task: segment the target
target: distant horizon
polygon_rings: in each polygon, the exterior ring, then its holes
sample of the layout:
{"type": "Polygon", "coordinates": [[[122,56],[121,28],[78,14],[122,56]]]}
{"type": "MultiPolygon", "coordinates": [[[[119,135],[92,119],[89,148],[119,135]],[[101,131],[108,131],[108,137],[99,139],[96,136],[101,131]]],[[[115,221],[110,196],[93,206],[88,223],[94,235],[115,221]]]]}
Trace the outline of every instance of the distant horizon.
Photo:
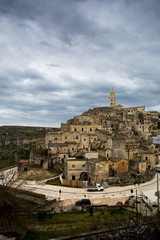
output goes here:
{"type": "MultiPolygon", "coordinates": [[[[68,120],[74,118],[75,116],[79,116],[77,115],[75,115],[73,116],[65,121],[66,122],[61,122],[59,125],[59,127],[57,126],[50,126],[34,125],[24,125],[22,124],[18,125],[14,124],[10,124],[0,125],[0,127],[11,126],[16,127],[20,126],[21,127],[36,127],[49,128],[61,128],[61,123],[66,123],[67,121],[68,120]]],[[[99,106],[101,107],[96,107],[90,108],[82,113],[78,115],[84,114],[83,113],[88,111],[89,109],[102,108],[108,108],[106,107],[111,108],[108,106],[99,106]]],[[[145,106],[143,105],[134,106],[126,107],[123,105],[124,107],[125,108],[129,108],[136,107],[145,106]]],[[[153,112],[157,112],[159,113],[158,111],[146,110],[146,106],[145,108],[145,111],[153,112]]],[[[121,105],[123,104],[115,104],[117,105],[115,106],[121,105]]]]}

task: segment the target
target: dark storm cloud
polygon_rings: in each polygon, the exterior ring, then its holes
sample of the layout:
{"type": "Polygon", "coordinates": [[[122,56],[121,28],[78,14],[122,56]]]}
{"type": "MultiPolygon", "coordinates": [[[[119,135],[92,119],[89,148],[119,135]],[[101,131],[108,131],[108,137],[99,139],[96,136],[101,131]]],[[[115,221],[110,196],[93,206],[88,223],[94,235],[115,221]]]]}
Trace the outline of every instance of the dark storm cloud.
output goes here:
{"type": "Polygon", "coordinates": [[[1,124],[12,124],[56,126],[70,118],[81,113],[89,108],[109,105],[109,93],[113,86],[116,93],[117,99],[117,103],[127,106],[132,106],[145,104],[147,108],[160,111],[159,96],[159,82],[160,70],[159,66],[160,58],[160,34],[159,30],[160,20],[160,2],[156,0],[137,0],[133,1],[123,0],[117,0],[113,1],[107,0],[44,0],[0,0],[0,52],[1,56],[0,79],[1,86],[0,91],[0,111],[2,118],[1,124]]]}

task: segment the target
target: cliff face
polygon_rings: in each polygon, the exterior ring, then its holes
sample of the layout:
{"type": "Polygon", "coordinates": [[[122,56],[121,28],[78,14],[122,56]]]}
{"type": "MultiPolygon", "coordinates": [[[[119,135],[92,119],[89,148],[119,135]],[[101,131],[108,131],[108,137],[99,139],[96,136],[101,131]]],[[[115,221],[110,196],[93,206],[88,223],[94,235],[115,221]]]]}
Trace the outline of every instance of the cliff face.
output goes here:
{"type": "Polygon", "coordinates": [[[35,149],[44,149],[45,143],[45,138],[46,132],[50,131],[51,132],[57,131],[60,129],[56,128],[32,127],[22,126],[1,126],[0,129],[0,169],[3,168],[16,164],[18,164],[19,159],[29,159],[30,157],[30,153],[35,149]]]}
{"type": "Polygon", "coordinates": [[[58,128],[52,128],[38,127],[20,126],[1,126],[0,129],[0,139],[8,140],[13,139],[21,139],[32,138],[30,139],[37,138],[44,138],[46,133],[46,132],[50,131],[50,132],[54,131],[58,131],[60,129],[58,128]]]}

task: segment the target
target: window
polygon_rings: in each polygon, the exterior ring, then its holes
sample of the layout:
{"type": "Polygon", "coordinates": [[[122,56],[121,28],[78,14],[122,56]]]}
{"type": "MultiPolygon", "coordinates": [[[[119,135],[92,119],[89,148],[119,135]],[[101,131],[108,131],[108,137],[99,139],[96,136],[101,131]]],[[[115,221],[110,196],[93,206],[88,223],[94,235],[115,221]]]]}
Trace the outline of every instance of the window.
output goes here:
{"type": "Polygon", "coordinates": [[[55,136],[54,140],[58,140],[57,136],[56,138],[55,136]]]}
{"type": "Polygon", "coordinates": [[[82,164],[82,169],[85,169],[85,164],[82,164]]]}
{"type": "Polygon", "coordinates": [[[145,157],[145,160],[148,160],[148,157],[145,157]]]}
{"type": "Polygon", "coordinates": [[[71,149],[74,150],[74,148],[71,149]]]}
{"type": "Polygon", "coordinates": [[[76,135],[76,139],[79,139],[78,135],[77,137],[76,135]]]}
{"type": "Polygon", "coordinates": [[[72,168],[75,168],[75,165],[73,163],[72,168]]]}
{"type": "Polygon", "coordinates": [[[94,138],[94,142],[95,141],[98,139],[94,138]]]}
{"type": "Polygon", "coordinates": [[[122,166],[124,166],[124,162],[123,161],[122,166]]]}
{"type": "Polygon", "coordinates": [[[74,131],[76,132],[77,130],[75,127],[74,131]]]}
{"type": "Polygon", "coordinates": [[[67,139],[67,136],[65,136],[65,139],[67,139]]]}
{"type": "Polygon", "coordinates": [[[102,173],[102,167],[99,167],[99,173],[102,173]]]}
{"type": "Polygon", "coordinates": [[[80,129],[83,131],[84,131],[84,128],[80,129]]]}
{"type": "Polygon", "coordinates": [[[90,128],[90,131],[92,131],[92,128],[90,128]]]}
{"type": "Polygon", "coordinates": [[[86,138],[84,138],[84,141],[86,141],[86,138]]]}
{"type": "Polygon", "coordinates": [[[72,180],[75,180],[75,175],[73,175],[72,178],[72,180]]]}

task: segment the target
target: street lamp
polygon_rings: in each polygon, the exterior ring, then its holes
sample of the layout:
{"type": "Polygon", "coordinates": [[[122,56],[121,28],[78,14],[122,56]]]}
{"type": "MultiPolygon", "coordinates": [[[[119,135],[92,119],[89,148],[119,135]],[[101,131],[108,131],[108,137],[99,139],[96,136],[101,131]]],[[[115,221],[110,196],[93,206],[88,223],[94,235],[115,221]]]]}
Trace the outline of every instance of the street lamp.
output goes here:
{"type": "Polygon", "coordinates": [[[160,164],[156,165],[157,181],[157,197],[158,211],[158,215],[159,213],[159,209],[160,211],[159,204],[159,184],[158,173],[160,173],[160,164]]]}
{"type": "Polygon", "coordinates": [[[61,201],[61,195],[62,191],[60,189],[59,191],[59,198],[61,201]]]}

